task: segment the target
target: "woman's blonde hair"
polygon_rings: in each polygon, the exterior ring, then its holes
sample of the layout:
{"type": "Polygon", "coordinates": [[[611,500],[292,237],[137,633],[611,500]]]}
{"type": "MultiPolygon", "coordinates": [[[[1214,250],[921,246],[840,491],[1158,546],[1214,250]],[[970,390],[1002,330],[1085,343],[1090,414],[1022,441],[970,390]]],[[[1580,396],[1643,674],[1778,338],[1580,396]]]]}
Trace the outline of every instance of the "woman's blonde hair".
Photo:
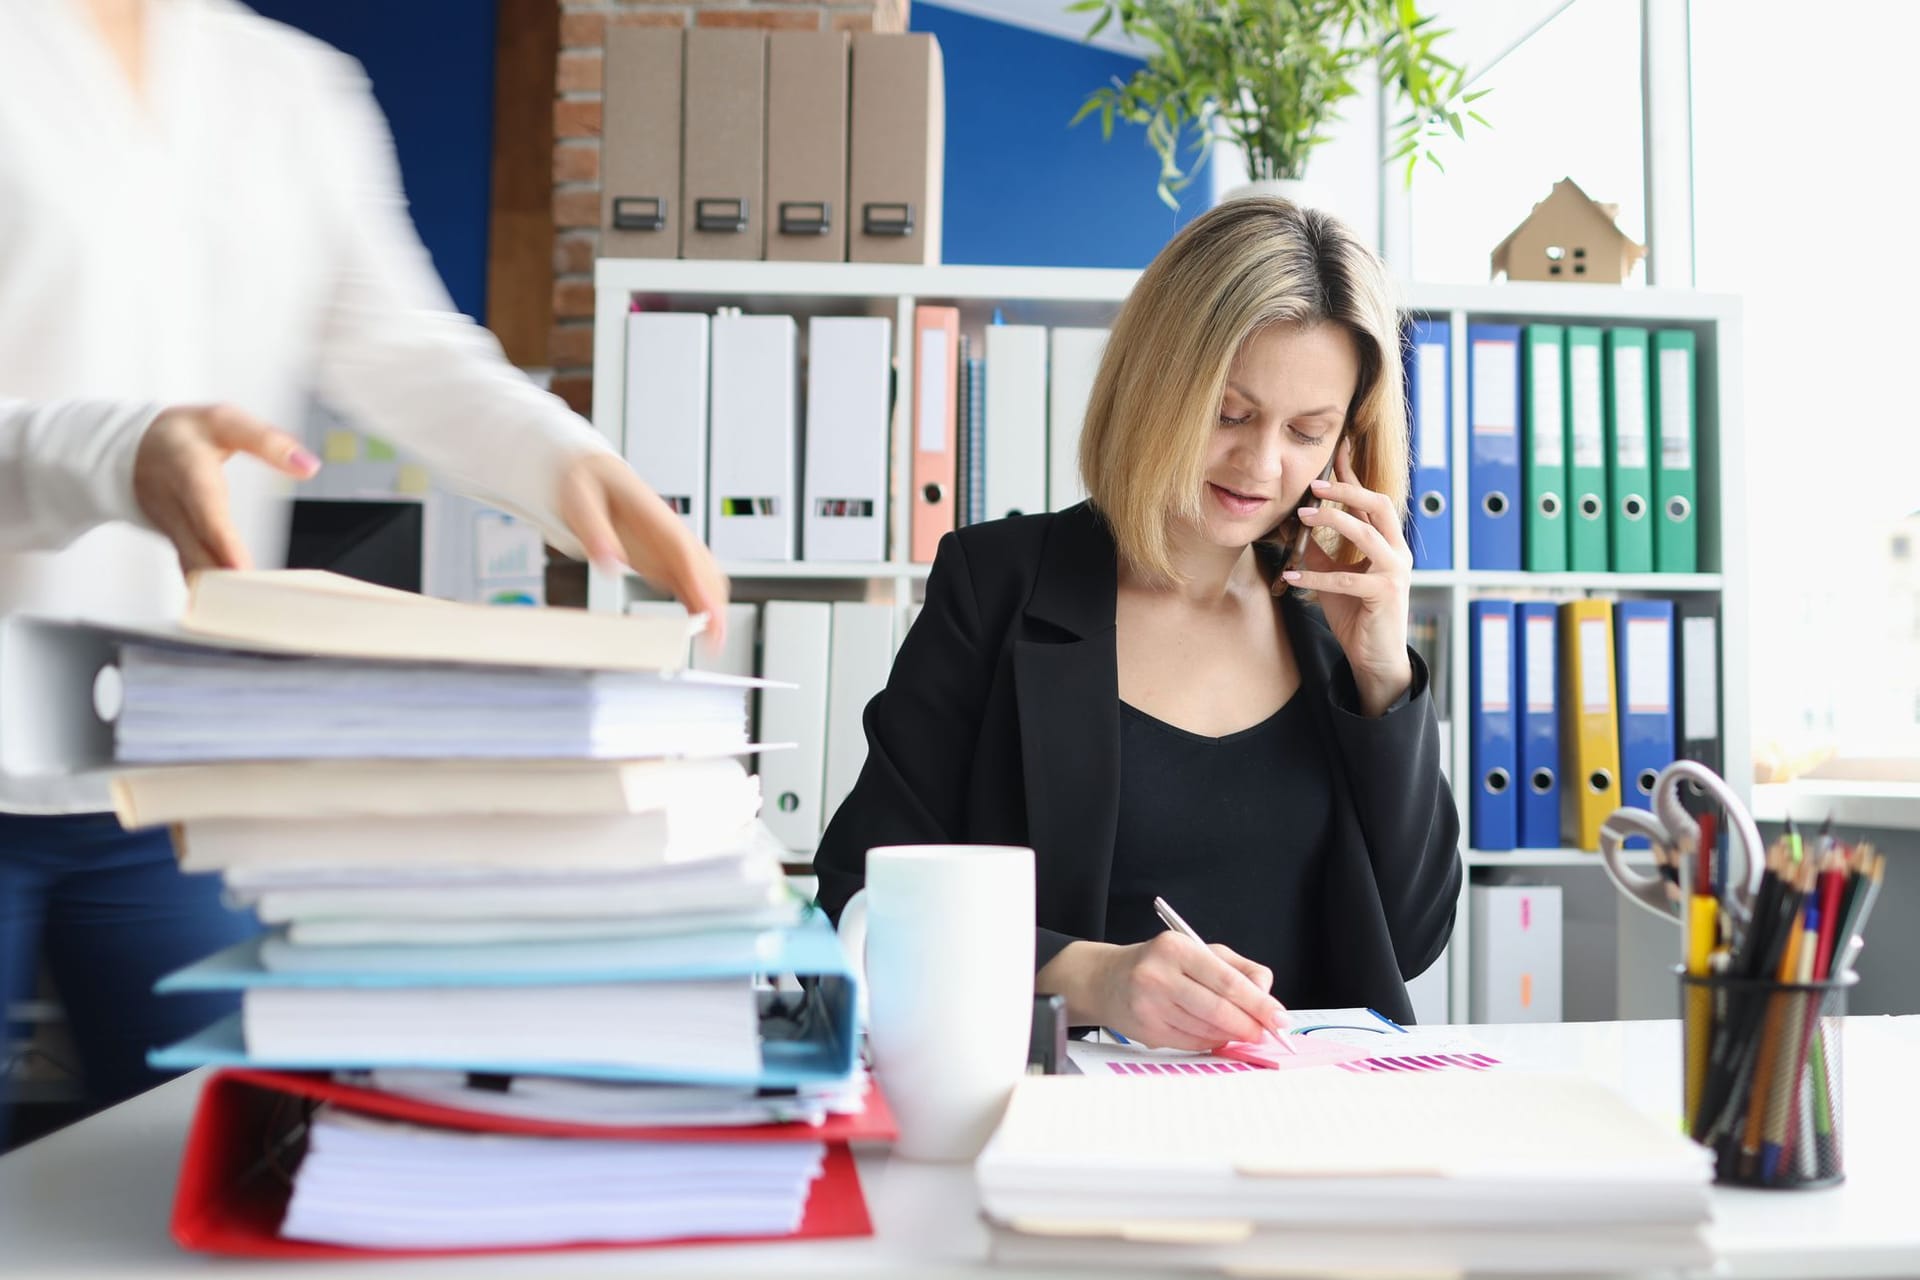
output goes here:
{"type": "MultiPolygon", "coordinates": [[[[1404,522],[1408,483],[1408,432],[1395,293],[1385,266],[1338,219],[1276,197],[1228,200],[1184,228],[1142,273],[1113,326],[1091,393],[1079,449],[1079,468],[1092,504],[1106,517],[1123,560],[1152,580],[1176,580],[1170,549],[1171,525],[1176,518],[1199,521],[1205,457],[1232,361],[1248,338],[1271,324],[1339,324],[1354,337],[1361,370],[1342,434],[1352,442],[1354,469],[1362,485],[1388,496],[1404,522]]],[[[1285,540],[1298,531],[1292,514],[1264,540],[1285,540]]],[[[1323,544],[1342,558],[1339,540],[1322,532],[1323,544]]]]}

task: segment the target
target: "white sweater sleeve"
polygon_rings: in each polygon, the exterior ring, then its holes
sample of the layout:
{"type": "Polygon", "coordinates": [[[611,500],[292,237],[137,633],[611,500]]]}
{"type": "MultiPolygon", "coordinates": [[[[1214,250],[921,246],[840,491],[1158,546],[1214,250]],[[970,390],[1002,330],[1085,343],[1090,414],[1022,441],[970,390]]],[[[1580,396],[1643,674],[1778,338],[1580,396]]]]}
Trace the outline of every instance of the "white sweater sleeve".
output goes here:
{"type": "Polygon", "coordinates": [[[565,462],[582,450],[607,449],[605,439],[558,398],[540,389],[509,363],[490,332],[455,311],[408,216],[391,137],[359,65],[341,55],[322,59],[316,125],[325,154],[338,274],[324,320],[317,389],[327,401],[381,436],[409,449],[454,486],[539,523],[551,543],[570,554],[582,553],[557,511],[559,474],[565,462]]]}
{"type": "Polygon", "coordinates": [[[97,525],[118,520],[147,525],[133,495],[134,463],[141,437],[165,406],[159,404],[100,400],[21,401],[0,395],[0,551],[49,551],[61,549],[97,525]]]}

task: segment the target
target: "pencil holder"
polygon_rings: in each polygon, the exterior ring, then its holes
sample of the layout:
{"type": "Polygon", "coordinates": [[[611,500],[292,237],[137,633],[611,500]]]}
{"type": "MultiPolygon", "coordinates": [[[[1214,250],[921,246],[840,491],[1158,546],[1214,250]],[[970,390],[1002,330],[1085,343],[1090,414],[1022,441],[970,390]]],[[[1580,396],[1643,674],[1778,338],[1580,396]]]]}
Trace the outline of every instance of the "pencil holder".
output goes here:
{"type": "Polygon", "coordinates": [[[1777,1189],[1810,1189],[1835,1185],[1844,1180],[1841,1030],[1849,991],[1858,974],[1800,984],[1681,972],[1685,1116],[1688,1133],[1715,1153],[1717,1183],[1777,1189]]]}

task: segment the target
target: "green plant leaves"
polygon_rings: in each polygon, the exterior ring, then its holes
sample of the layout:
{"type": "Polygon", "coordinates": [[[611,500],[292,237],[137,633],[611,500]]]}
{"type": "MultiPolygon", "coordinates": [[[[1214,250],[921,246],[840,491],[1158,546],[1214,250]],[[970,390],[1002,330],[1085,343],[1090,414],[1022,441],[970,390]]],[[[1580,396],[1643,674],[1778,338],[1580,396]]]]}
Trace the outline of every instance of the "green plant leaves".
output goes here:
{"type": "Polygon", "coordinates": [[[1445,171],[1436,153],[1420,145],[1430,126],[1443,127],[1464,140],[1466,120],[1486,127],[1485,118],[1464,108],[1488,92],[1463,93],[1466,71],[1434,50],[1436,42],[1452,33],[1418,10],[1417,0],[1073,0],[1068,12],[1097,14],[1087,39],[1118,21],[1121,31],[1151,48],[1142,66],[1130,79],[1093,92],[1070,123],[1076,125],[1097,110],[1105,138],[1111,138],[1114,117],[1146,126],[1148,141],[1160,159],[1159,198],[1177,208],[1177,193],[1193,181],[1216,140],[1223,137],[1244,152],[1252,178],[1300,177],[1312,149],[1328,140],[1327,124],[1340,120],[1338,105],[1358,92],[1356,80],[1375,69],[1412,112],[1396,123],[1389,163],[1405,159],[1407,182],[1421,155],[1445,171]]]}

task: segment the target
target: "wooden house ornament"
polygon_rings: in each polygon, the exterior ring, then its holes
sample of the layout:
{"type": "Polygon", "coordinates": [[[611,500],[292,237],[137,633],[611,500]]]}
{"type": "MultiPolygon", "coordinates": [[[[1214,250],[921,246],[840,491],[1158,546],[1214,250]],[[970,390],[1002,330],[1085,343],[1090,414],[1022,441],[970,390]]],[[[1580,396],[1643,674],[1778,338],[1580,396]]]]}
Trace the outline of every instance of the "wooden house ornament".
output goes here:
{"type": "Polygon", "coordinates": [[[1622,283],[1632,274],[1634,266],[1648,252],[1616,227],[1618,204],[1595,202],[1569,178],[1557,182],[1548,197],[1535,205],[1530,215],[1493,250],[1491,257],[1492,278],[1516,281],[1622,283]]]}

